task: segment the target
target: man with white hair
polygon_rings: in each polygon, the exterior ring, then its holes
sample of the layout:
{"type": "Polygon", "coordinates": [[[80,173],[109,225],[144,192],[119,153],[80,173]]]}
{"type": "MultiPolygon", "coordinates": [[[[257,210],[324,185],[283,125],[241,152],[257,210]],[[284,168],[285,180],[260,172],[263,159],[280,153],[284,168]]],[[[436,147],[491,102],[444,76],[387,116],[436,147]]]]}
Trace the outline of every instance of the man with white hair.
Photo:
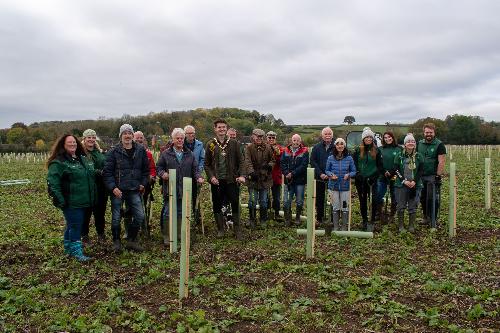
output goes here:
{"type": "Polygon", "coordinates": [[[328,157],[332,154],[334,147],[332,140],[333,138],[333,130],[329,127],[324,127],[321,132],[321,140],[312,148],[310,165],[315,169],[316,189],[316,215],[318,223],[322,225],[325,212],[324,206],[326,185],[328,181],[328,177],[325,170],[328,157]]]}
{"type": "Polygon", "coordinates": [[[171,134],[173,145],[165,151],[164,150],[158,160],[157,167],[158,176],[163,180],[163,197],[162,220],[162,232],[165,245],[176,236],[168,234],[167,222],[169,219],[169,214],[174,212],[169,212],[169,169],[176,169],[176,190],[177,198],[175,198],[177,205],[177,238],[180,240],[182,217],[183,178],[186,177],[192,178],[194,183],[202,184],[204,181],[200,174],[199,168],[193,154],[189,149],[185,147],[185,133],[183,129],[179,128],[175,128],[171,134]]]}
{"type": "Polygon", "coordinates": [[[120,210],[123,202],[131,209],[133,216],[132,224],[129,227],[126,248],[135,251],[142,251],[143,249],[137,242],[137,237],[140,225],[144,224],[144,211],[141,198],[141,194],[144,190],[149,180],[149,163],[146,151],[142,145],[138,144],[133,141],[134,135],[133,127],[128,124],[124,124],[120,127],[119,136],[121,142],[108,152],[103,172],[104,182],[108,190],[111,191],[113,251],[117,252],[121,252],[121,243],[120,238],[121,230],[120,226],[121,214],[120,210]]]}

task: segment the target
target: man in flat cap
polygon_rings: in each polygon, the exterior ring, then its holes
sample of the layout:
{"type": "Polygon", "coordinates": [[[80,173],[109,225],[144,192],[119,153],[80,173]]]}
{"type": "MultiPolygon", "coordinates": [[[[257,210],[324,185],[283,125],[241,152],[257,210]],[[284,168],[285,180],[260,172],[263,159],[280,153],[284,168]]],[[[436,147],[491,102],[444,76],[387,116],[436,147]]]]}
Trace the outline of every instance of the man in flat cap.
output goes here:
{"type": "Polygon", "coordinates": [[[128,230],[127,242],[125,248],[136,251],[141,251],[144,249],[137,243],[137,237],[139,228],[144,222],[145,216],[141,196],[149,180],[150,171],[149,166],[149,162],[145,148],[140,144],[133,141],[134,133],[132,126],[128,124],[123,124],[120,128],[119,134],[120,142],[108,153],[103,172],[104,182],[107,189],[111,192],[112,220],[113,252],[121,252],[121,243],[120,239],[121,229],[120,225],[122,201],[132,210],[133,218],[128,230]]]}
{"type": "Polygon", "coordinates": [[[273,184],[272,171],[275,164],[275,159],[272,148],[265,140],[265,132],[258,128],[253,130],[252,135],[252,143],[247,146],[245,150],[244,168],[247,179],[247,183],[249,194],[249,203],[248,203],[250,219],[250,227],[254,229],[256,222],[256,207],[258,202],[260,209],[260,222],[263,227],[266,227],[268,216],[267,211],[269,190],[273,184]]]}

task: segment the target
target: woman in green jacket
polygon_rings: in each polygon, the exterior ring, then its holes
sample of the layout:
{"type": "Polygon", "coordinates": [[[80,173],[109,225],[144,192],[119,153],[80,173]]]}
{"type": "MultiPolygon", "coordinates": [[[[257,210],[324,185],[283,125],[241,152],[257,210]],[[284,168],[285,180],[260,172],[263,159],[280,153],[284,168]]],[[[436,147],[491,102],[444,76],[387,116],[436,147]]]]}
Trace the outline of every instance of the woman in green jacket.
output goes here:
{"type": "Polygon", "coordinates": [[[105,215],[108,198],[108,192],[105,187],[102,175],[106,158],[99,146],[96,140],[97,140],[96,132],[91,129],[84,130],[82,144],[88,158],[92,160],[94,164],[97,195],[96,201],[94,206],[86,210],[81,234],[84,247],[90,243],[89,230],[90,220],[93,213],[94,216],[94,221],[98,242],[105,242],[105,215]]]}
{"type": "Polygon", "coordinates": [[[395,160],[395,167],[394,172],[397,176],[395,185],[396,189],[397,212],[398,214],[399,232],[404,232],[404,210],[408,208],[409,220],[409,225],[408,229],[411,233],[415,231],[415,223],[416,211],[420,196],[420,193],[423,186],[421,178],[423,171],[423,158],[416,150],[416,141],[412,134],[408,133],[404,140],[404,150],[395,160]]]}
{"type": "Polygon", "coordinates": [[[76,137],[70,134],[65,134],[57,140],[53,147],[51,154],[47,162],[48,172],[47,178],[48,190],[53,200],[54,205],[62,210],[65,218],[66,224],[64,235],[64,249],[66,253],[80,261],[86,261],[91,259],[83,254],[81,239],[81,230],[84,218],[85,212],[88,208],[93,206],[96,196],[95,173],[93,162],[86,157],[82,144],[78,141],[76,137]]]}
{"type": "Polygon", "coordinates": [[[377,191],[377,180],[383,172],[383,164],[381,152],[374,142],[375,138],[375,135],[370,128],[365,128],[362,133],[362,141],[359,147],[357,147],[353,156],[357,172],[355,180],[355,184],[358,194],[360,202],[360,208],[363,224],[363,229],[366,231],[372,232],[374,228],[377,191]],[[368,198],[371,197],[370,222],[368,220],[368,198]]]}
{"type": "Polygon", "coordinates": [[[394,183],[395,184],[394,163],[396,157],[402,153],[402,147],[397,144],[394,134],[390,131],[386,131],[383,135],[382,142],[382,146],[380,149],[383,159],[383,172],[380,176],[377,183],[377,212],[381,221],[389,222],[392,221],[396,212],[396,200],[394,183]],[[390,216],[385,216],[383,212],[384,201],[384,197],[387,191],[387,187],[389,187],[391,201],[390,212],[390,216]]]}

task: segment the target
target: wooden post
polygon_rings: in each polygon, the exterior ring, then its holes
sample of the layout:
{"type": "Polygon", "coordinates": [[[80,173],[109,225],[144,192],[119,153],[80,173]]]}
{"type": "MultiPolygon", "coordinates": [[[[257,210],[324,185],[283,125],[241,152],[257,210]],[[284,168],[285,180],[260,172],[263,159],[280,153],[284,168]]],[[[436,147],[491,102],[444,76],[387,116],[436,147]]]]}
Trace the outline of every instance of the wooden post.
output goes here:
{"type": "MultiPolygon", "coordinates": [[[[192,197],[192,179],[188,177],[183,177],[182,214],[181,237],[180,273],[179,290],[179,299],[188,298],[189,265],[190,237],[190,222],[192,209],[192,205],[191,201],[192,197]]],[[[177,238],[176,234],[174,238],[177,238]]]]}
{"type": "Polygon", "coordinates": [[[449,218],[448,225],[449,237],[451,238],[456,236],[456,202],[457,204],[456,197],[457,192],[456,171],[456,162],[452,162],[450,165],[450,172],[449,177],[450,181],[449,186],[449,218]]]}
{"type": "Polygon", "coordinates": [[[349,201],[348,208],[349,206],[348,221],[348,231],[351,231],[351,227],[352,211],[352,205],[351,207],[352,201],[351,197],[352,193],[351,190],[352,186],[352,182],[350,177],[349,179],[349,201]]]}
{"type": "Polygon", "coordinates": [[[490,208],[491,210],[491,159],[489,158],[485,158],[485,208],[489,210],[490,208]]]}
{"type": "Polygon", "coordinates": [[[306,253],[306,258],[314,258],[315,229],[314,212],[315,208],[314,205],[316,194],[316,183],[314,179],[314,168],[307,168],[307,230],[306,253]]]}
{"type": "Polygon", "coordinates": [[[176,181],[176,169],[169,169],[169,237],[170,253],[175,253],[178,251],[177,248],[177,204],[176,181]]]}

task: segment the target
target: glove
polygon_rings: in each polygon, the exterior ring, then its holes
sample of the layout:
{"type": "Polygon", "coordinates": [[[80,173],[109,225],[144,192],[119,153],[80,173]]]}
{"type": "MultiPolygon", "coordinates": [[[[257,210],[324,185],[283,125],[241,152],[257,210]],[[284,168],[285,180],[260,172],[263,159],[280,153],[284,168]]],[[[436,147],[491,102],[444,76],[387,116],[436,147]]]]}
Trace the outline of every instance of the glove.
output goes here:
{"type": "Polygon", "coordinates": [[[437,185],[441,185],[442,183],[442,176],[438,175],[436,175],[435,178],[435,182],[437,185]]]}

